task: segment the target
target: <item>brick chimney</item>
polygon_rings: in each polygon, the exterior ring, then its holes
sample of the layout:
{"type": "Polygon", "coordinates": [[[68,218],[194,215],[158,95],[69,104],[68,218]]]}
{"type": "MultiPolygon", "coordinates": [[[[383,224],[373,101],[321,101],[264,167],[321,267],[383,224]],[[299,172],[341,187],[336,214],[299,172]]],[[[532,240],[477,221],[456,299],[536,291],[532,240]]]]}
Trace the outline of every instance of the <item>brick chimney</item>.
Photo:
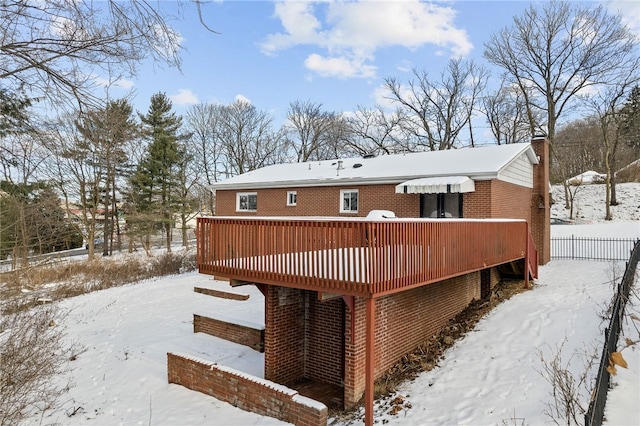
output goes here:
{"type": "Polygon", "coordinates": [[[538,251],[538,260],[540,265],[544,265],[550,261],[550,192],[549,165],[550,161],[549,146],[549,141],[544,137],[535,136],[532,140],[531,144],[535,152],[539,159],[539,165],[534,165],[533,174],[533,187],[531,205],[531,218],[530,227],[534,242],[538,251]]]}

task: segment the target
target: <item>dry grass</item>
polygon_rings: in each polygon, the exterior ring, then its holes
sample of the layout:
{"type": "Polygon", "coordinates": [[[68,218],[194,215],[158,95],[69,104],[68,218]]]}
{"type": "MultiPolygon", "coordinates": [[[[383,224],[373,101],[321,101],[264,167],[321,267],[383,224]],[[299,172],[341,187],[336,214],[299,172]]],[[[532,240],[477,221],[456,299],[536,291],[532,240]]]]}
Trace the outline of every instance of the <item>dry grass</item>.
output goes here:
{"type": "Polygon", "coordinates": [[[145,279],[195,270],[195,252],[191,251],[159,254],[150,258],[133,255],[124,257],[120,256],[113,258],[99,258],[92,261],[67,261],[39,265],[0,274],[0,300],[7,301],[15,300],[15,303],[4,303],[3,313],[17,312],[29,308],[45,301],[53,301],[135,282],[145,279]]]}

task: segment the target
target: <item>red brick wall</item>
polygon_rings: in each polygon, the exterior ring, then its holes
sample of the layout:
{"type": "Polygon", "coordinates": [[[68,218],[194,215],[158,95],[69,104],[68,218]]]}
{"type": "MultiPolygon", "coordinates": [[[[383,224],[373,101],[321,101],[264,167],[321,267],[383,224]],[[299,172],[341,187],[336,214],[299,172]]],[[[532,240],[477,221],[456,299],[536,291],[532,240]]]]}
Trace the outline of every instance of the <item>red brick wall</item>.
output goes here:
{"type": "MultiPolygon", "coordinates": [[[[236,193],[249,190],[217,191],[217,216],[327,216],[364,217],[373,209],[391,210],[399,217],[420,217],[420,194],[395,194],[395,185],[353,185],[355,186],[290,188],[276,189],[260,189],[256,191],[258,195],[258,205],[257,212],[235,212],[236,193]],[[341,189],[359,189],[359,209],[358,214],[340,213],[340,193],[341,189]],[[297,206],[286,206],[286,193],[295,189],[298,194],[297,206]]],[[[531,195],[531,189],[498,180],[475,182],[476,191],[463,194],[464,218],[515,218],[529,220],[531,212],[529,206],[531,195]]]]}
{"type": "Polygon", "coordinates": [[[463,205],[465,218],[506,218],[530,220],[530,209],[529,205],[532,193],[531,189],[506,182],[495,180],[489,181],[479,181],[475,182],[476,191],[464,194],[464,198],[463,205]]]}
{"type": "MultiPolygon", "coordinates": [[[[376,300],[375,360],[376,359],[374,376],[378,378],[391,367],[405,354],[413,350],[443,327],[452,318],[467,307],[472,300],[480,298],[480,272],[474,273],[384,297],[376,300]]],[[[355,314],[355,335],[351,336],[351,327],[347,326],[345,374],[345,406],[350,407],[356,405],[363,394],[365,387],[365,299],[356,297],[355,313],[347,312],[346,323],[350,324],[352,314],[355,314]]],[[[492,286],[496,284],[500,274],[493,270],[491,276],[492,286]]]]}
{"type": "Polygon", "coordinates": [[[305,316],[304,295],[302,290],[268,285],[265,297],[265,366],[264,375],[266,379],[285,384],[290,384],[304,378],[304,372],[305,316]]]}
{"type": "Polygon", "coordinates": [[[193,323],[194,333],[201,332],[233,342],[247,346],[260,352],[264,352],[264,329],[257,329],[250,327],[224,321],[194,314],[193,317],[193,323]]]}
{"type": "Polygon", "coordinates": [[[167,353],[168,381],[211,396],[244,410],[271,417],[300,426],[327,426],[328,410],[324,405],[300,395],[295,391],[271,382],[207,362],[175,354],[167,353]]]}
{"type": "Polygon", "coordinates": [[[395,194],[395,185],[352,185],[354,186],[284,188],[280,189],[238,190],[216,190],[216,215],[223,216],[335,216],[353,217],[366,216],[371,210],[381,209],[394,211],[398,217],[419,217],[419,194],[395,194]],[[341,189],[357,189],[359,193],[359,200],[358,213],[340,213],[340,193],[341,189]],[[258,192],[257,212],[236,212],[236,192],[258,192]],[[287,191],[297,191],[297,206],[286,206],[286,199],[287,191]]]}
{"type": "Polygon", "coordinates": [[[317,292],[305,291],[308,303],[308,322],[306,332],[305,377],[318,382],[342,385],[343,381],[344,351],[344,317],[345,305],[342,298],[338,298],[322,302],[318,300],[317,292]]]}
{"type": "Polygon", "coordinates": [[[269,285],[266,309],[265,350],[265,378],[285,384],[291,385],[302,379],[309,379],[317,382],[342,385],[343,376],[344,314],[344,304],[341,298],[320,302],[316,292],[269,285]],[[269,321],[273,317],[273,322],[269,321]]]}

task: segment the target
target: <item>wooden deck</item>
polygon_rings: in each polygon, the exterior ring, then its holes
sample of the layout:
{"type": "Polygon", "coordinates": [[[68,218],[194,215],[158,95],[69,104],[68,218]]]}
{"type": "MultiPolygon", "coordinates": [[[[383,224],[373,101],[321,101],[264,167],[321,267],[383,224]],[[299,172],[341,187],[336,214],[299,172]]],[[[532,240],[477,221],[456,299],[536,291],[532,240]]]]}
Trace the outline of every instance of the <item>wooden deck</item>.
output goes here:
{"type": "Polygon", "coordinates": [[[197,263],[200,272],[229,278],[236,281],[276,285],[314,290],[323,293],[369,297],[377,297],[522,259],[528,264],[526,279],[537,276],[537,255],[526,220],[471,220],[395,219],[383,220],[331,218],[276,218],[204,217],[198,219],[197,263]]]}

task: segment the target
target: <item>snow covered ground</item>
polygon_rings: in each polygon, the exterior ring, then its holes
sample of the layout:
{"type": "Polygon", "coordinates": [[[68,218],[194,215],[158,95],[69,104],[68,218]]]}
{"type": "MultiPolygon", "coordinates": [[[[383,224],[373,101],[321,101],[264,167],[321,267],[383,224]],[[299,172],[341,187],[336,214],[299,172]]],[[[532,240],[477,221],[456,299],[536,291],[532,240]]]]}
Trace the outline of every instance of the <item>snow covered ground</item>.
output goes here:
{"type": "MultiPolygon", "coordinates": [[[[572,186],[572,191],[576,190],[574,200],[574,215],[573,219],[578,223],[598,223],[605,222],[605,184],[594,184],[592,185],[583,185],[577,188],[572,186]]],[[[628,222],[633,221],[640,221],[640,183],[622,183],[616,185],[617,200],[619,204],[615,206],[611,206],[611,210],[614,221],[628,222]]],[[[565,199],[563,187],[559,185],[552,186],[552,195],[555,202],[551,207],[551,218],[569,219],[570,210],[565,209],[565,199]]]]}
{"type": "Polygon", "coordinates": [[[638,406],[640,398],[640,269],[636,274],[636,286],[631,291],[626,307],[622,323],[622,328],[618,343],[618,350],[628,364],[627,368],[617,368],[617,374],[611,377],[611,389],[609,390],[605,412],[606,423],[612,425],[640,425],[640,410],[638,406]]]}
{"type": "MultiPolygon", "coordinates": [[[[166,352],[175,352],[197,356],[261,377],[263,373],[263,355],[243,346],[192,331],[192,314],[264,324],[263,295],[250,285],[232,290],[227,283],[213,281],[207,276],[189,273],[92,293],[63,301],[61,307],[71,310],[61,326],[67,327],[68,338],[77,342],[82,348],[67,377],[73,384],[62,408],[54,412],[34,412],[25,424],[103,425],[122,424],[192,425],[207,424],[242,425],[276,425],[284,422],[243,411],[213,398],[167,383],[166,352]],[[195,293],[194,285],[250,294],[248,301],[219,299],[195,293]]],[[[605,323],[602,315],[613,293],[612,279],[615,268],[608,262],[578,261],[553,261],[540,269],[540,277],[533,290],[515,296],[498,307],[477,324],[476,328],[447,352],[439,367],[402,386],[397,393],[405,402],[405,408],[395,415],[389,414],[388,400],[376,402],[375,420],[406,425],[493,424],[542,424],[550,421],[545,411],[552,402],[551,386],[540,373],[543,365],[539,353],[547,360],[561,349],[563,363],[577,375],[581,372],[584,352],[600,354],[605,323]]],[[[622,351],[629,364],[628,371],[619,368],[607,413],[610,424],[640,424],[637,414],[640,350],[633,344],[622,351]]],[[[620,233],[627,237],[640,237],[638,208],[630,213],[614,212],[615,222],[598,225],[553,226],[552,233],[561,232],[566,228],[580,236],[620,233]]],[[[598,222],[597,200],[584,197],[581,209],[585,221],[598,222]]],[[[618,198],[629,211],[640,204],[640,186],[636,185],[623,200],[621,184],[618,198]]],[[[638,342],[638,321],[627,319],[625,337],[638,342]]],[[[636,289],[636,300],[631,303],[640,318],[636,289]]],[[[344,425],[350,422],[331,419],[334,425],[344,425]]]]}

